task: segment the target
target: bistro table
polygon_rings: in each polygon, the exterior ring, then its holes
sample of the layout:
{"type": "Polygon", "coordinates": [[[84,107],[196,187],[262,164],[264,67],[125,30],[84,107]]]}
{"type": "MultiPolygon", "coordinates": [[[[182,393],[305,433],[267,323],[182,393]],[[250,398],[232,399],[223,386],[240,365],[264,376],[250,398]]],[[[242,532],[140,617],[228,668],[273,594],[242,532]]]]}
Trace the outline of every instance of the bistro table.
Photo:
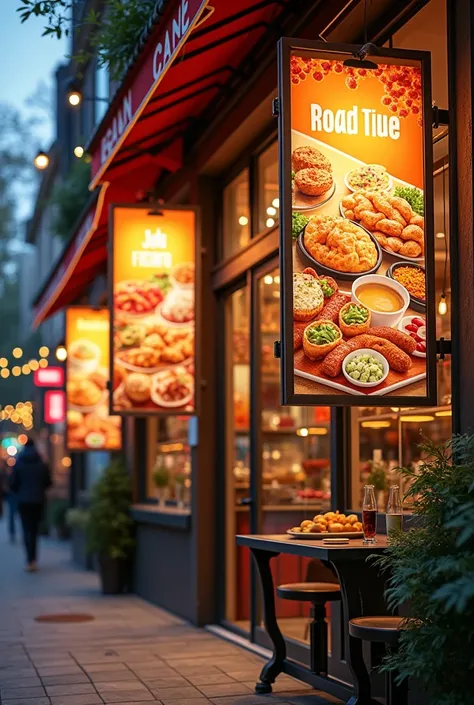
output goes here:
{"type": "Polygon", "coordinates": [[[271,692],[272,684],[280,673],[284,672],[323,691],[343,699],[349,698],[346,705],[379,705],[370,695],[370,678],[364,662],[361,641],[350,636],[348,632],[348,621],[355,617],[388,614],[384,598],[385,579],[371,561],[366,560],[369,556],[382,554],[387,546],[387,536],[378,535],[376,544],[364,544],[362,539],[350,539],[350,544],[336,545],[325,544],[320,540],[298,540],[285,535],[237,535],[237,545],[249,548],[255,561],[261,581],[263,600],[263,615],[265,628],[273,647],[273,655],[263,668],[255,689],[258,694],[271,692]],[[345,656],[352,678],[352,687],[328,675],[318,675],[302,665],[286,657],[286,644],[277,622],[275,604],[275,592],[270,564],[270,560],[280,554],[286,554],[322,560],[331,563],[336,572],[340,585],[345,626],[345,656]]]}

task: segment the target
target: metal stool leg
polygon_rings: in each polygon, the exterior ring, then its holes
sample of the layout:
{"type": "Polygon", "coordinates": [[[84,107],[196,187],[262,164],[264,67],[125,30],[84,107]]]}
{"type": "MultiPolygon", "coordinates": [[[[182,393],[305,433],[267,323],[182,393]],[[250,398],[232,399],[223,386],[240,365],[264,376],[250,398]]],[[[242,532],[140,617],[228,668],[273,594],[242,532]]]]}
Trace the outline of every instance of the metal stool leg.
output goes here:
{"type": "Polygon", "coordinates": [[[311,611],[312,620],[310,624],[310,667],[313,672],[319,674],[327,674],[328,663],[328,642],[327,625],[325,619],[326,616],[325,605],[315,604],[313,603],[311,611]]]}
{"type": "Polygon", "coordinates": [[[387,705],[407,705],[408,701],[408,680],[406,677],[399,686],[396,682],[397,676],[398,674],[394,672],[387,672],[385,681],[386,685],[386,701],[387,705]]]}

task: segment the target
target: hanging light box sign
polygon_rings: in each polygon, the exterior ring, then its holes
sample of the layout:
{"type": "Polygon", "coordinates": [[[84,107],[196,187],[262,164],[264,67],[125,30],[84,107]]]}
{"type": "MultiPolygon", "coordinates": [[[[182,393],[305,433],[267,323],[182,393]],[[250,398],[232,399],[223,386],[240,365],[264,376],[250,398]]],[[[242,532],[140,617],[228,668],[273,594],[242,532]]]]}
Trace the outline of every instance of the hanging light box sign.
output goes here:
{"type": "Polygon", "coordinates": [[[51,366],[46,368],[40,368],[34,371],[34,383],[36,387],[64,387],[64,368],[56,366],[51,366]]]}
{"type": "Polygon", "coordinates": [[[122,445],[122,418],[109,415],[109,361],[110,331],[109,310],[105,308],[94,308],[86,306],[73,306],[66,309],[66,338],[67,360],[66,383],[67,405],[67,446],[70,451],[119,450],[122,445]]]}
{"type": "Polygon", "coordinates": [[[159,213],[148,206],[112,205],[110,221],[110,269],[109,273],[111,310],[111,375],[112,383],[111,412],[125,415],[193,415],[196,410],[195,387],[196,273],[197,231],[197,214],[195,209],[188,207],[160,206],[159,213]]]}
{"type": "Polygon", "coordinates": [[[45,392],[44,399],[44,418],[46,423],[51,424],[64,422],[66,418],[66,396],[64,390],[51,390],[45,392]]]}
{"type": "Polygon", "coordinates": [[[431,73],[429,52],[378,49],[381,53],[362,65],[353,55],[361,47],[285,39],[279,41],[279,123],[281,219],[280,223],[282,404],[379,406],[429,405],[436,404],[436,360],[431,73]]]}

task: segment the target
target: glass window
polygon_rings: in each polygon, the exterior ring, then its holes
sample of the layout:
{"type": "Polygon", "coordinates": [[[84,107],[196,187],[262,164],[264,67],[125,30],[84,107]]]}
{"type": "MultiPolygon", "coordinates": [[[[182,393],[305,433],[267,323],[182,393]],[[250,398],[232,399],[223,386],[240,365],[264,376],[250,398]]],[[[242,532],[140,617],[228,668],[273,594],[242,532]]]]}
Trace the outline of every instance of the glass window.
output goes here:
{"type": "Polygon", "coordinates": [[[149,423],[151,456],[149,457],[147,479],[147,499],[158,499],[170,506],[189,507],[191,502],[191,456],[188,441],[188,434],[189,418],[177,416],[154,419],[149,423]]]}
{"type": "Polygon", "coordinates": [[[250,218],[249,195],[249,169],[244,169],[232,182],[225,187],[223,197],[223,225],[224,233],[223,256],[228,257],[247,245],[250,239],[250,218]]]}
{"type": "Polygon", "coordinates": [[[227,470],[225,507],[226,523],[226,619],[235,623],[246,631],[249,631],[250,600],[249,589],[249,577],[250,557],[248,549],[235,546],[235,534],[247,534],[250,530],[250,516],[248,504],[241,502],[250,496],[250,439],[249,435],[250,419],[250,333],[248,288],[244,287],[232,293],[226,301],[226,378],[228,387],[226,389],[227,451],[226,466],[227,470]]]}
{"type": "Polygon", "coordinates": [[[258,157],[258,163],[257,167],[258,175],[258,218],[257,233],[273,227],[278,222],[279,202],[278,167],[278,143],[275,141],[269,148],[258,157]]]}

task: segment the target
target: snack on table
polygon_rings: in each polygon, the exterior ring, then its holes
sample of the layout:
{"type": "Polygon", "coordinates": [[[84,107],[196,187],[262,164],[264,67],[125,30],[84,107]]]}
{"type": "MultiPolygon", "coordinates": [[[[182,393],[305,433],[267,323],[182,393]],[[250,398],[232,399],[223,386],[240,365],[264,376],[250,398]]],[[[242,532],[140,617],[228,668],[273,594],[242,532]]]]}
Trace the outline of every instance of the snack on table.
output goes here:
{"type": "Polygon", "coordinates": [[[351,337],[367,332],[370,326],[371,314],[369,310],[364,306],[350,302],[343,306],[339,312],[339,326],[344,336],[351,337]]]}
{"type": "Polygon", "coordinates": [[[423,217],[414,212],[409,202],[403,198],[385,193],[379,193],[367,190],[363,190],[351,194],[343,198],[341,205],[346,218],[359,222],[374,235],[382,247],[407,257],[417,258],[424,254],[424,221],[423,217]]]}
{"type": "Polygon", "coordinates": [[[360,227],[344,218],[337,216],[319,215],[312,218],[306,227],[304,237],[304,245],[307,251],[316,261],[325,266],[341,272],[356,273],[366,272],[376,266],[378,255],[377,249],[368,233],[360,227]]]}
{"type": "Polygon", "coordinates": [[[319,282],[311,274],[299,273],[293,273],[293,311],[294,319],[300,321],[309,321],[322,310],[324,303],[324,296],[319,282]]]}
{"type": "Polygon", "coordinates": [[[341,373],[343,360],[345,359],[346,355],[358,349],[364,348],[376,350],[386,358],[390,368],[398,372],[402,372],[406,373],[412,365],[412,361],[409,355],[402,350],[396,345],[383,338],[368,334],[362,334],[340,344],[326,356],[322,365],[322,372],[330,377],[336,377],[341,373]]]}
{"type": "Polygon", "coordinates": [[[317,148],[310,146],[302,146],[293,150],[292,157],[292,167],[295,172],[298,172],[303,169],[310,168],[316,168],[327,171],[332,172],[332,166],[330,162],[317,148]]]}
{"type": "Polygon", "coordinates": [[[353,533],[362,531],[362,524],[356,515],[352,514],[346,517],[345,515],[338,511],[334,512],[327,512],[324,514],[317,515],[311,520],[303,520],[299,526],[292,527],[291,532],[307,534],[308,533],[337,533],[348,532],[353,533]]]}
{"type": "Polygon", "coordinates": [[[307,357],[313,360],[323,357],[341,343],[342,339],[342,334],[338,326],[328,320],[321,320],[309,324],[304,331],[303,340],[303,348],[307,357]]]}
{"type": "Polygon", "coordinates": [[[299,171],[295,174],[294,181],[297,188],[304,194],[310,196],[316,196],[324,194],[332,186],[333,180],[332,174],[328,171],[318,168],[306,168],[299,171]]]}

